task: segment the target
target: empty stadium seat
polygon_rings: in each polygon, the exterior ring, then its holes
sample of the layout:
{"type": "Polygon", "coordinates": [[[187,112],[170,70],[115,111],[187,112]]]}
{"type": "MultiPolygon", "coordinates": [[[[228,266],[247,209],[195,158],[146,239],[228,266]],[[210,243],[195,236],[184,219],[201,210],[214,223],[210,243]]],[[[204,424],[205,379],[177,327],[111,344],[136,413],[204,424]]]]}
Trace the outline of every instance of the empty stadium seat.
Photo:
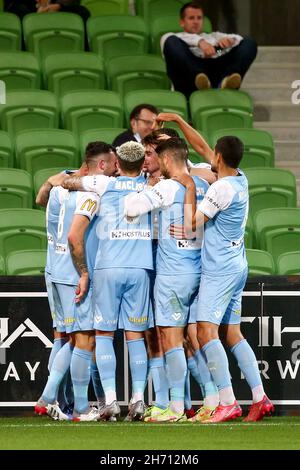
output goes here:
{"type": "Polygon", "coordinates": [[[93,53],[87,52],[71,52],[67,53],[51,54],[45,58],[43,69],[44,84],[46,88],[58,95],[75,90],[86,89],[104,89],[106,84],[103,61],[100,57],[93,53]]]}
{"type": "MultiPolygon", "coordinates": [[[[169,112],[176,113],[180,115],[186,120],[188,120],[188,115],[186,98],[182,93],[169,90],[135,90],[137,91],[132,91],[126,94],[124,98],[125,116],[129,125],[129,118],[130,114],[134,107],[143,103],[148,103],[157,107],[160,112],[169,112]]],[[[166,123],[166,127],[169,125],[166,123]]]]}
{"type": "Polygon", "coordinates": [[[68,168],[64,167],[56,167],[54,168],[47,168],[39,170],[34,174],[33,181],[34,194],[36,196],[41,186],[46,182],[48,178],[63,171],[68,168]]]}
{"type": "Polygon", "coordinates": [[[41,211],[32,209],[0,209],[0,252],[5,259],[10,252],[26,249],[46,249],[47,244],[47,240],[45,228],[45,213],[41,211]]]}
{"type": "Polygon", "coordinates": [[[0,12],[0,51],[6,52],[11,51],[17,51],[21,49],[21,22],[18,16],[11,13],[5,12],[0,12]]]}
{"type": "Polygon", "coordinates": [[[4,81],[6,85],[6,90],[24,89],[28,88],[37,89],[41,88],[41,76],[38,62],[35,56],[28,52],[0,52],[0,80],[4,81]]]}
{"type": "MultiPolygon", "coordinates": [[[[162,36],[167,33],[171,32],[175,33],[182,32],[183,30],[179,23],[179,9],[176,15],[166,16],[159,16],[154,19],[150,24],[151,47],[151,51],[156,54],[160,54],[161,52],[160,41],[162,36]]],[[[212,33],[212,25],[210,19],[206,17],[204,18],[203,33],[212,33]]]]}
{"type": "Polygon", "coordinates": [[[46,260],[46,250],[21,250],[12,252],[8,255],[6,259],[7,271],[7,275],[14,275],[12,276],[21,275],[33,276],[38,275],[43,275],[45,270],[46,260]]]}
{"type": "Polygon", "coordinates": [[[275,266],[273,258],[271,254],[265,251],[248,249],[246,250],[246,254],[248,262],[249,270],[249,276],[271,275],[275,275],[275,266]]]}
{"type": "Polygon", "coordinates": [[[187,2],[184,0],[136,0],[136,8],[137,14],[143,16],[148,24],[150,24],[157,18],[165,16],[173,15],[177,15],[178,20],[179,22],[179,12],[182,6],[187,2]]]}
{"type": "Polygon", "coordinates": [[[243,142],[245,147],[244,154],[240,167],[240,168],[263,167],[274,167],[275,149],[273,138],[270,133],[262,130],[254,129],[228,129],[224,130],[220,130],[212,134],[211,142],[214,147],[218,139],[225,136],[234,136],[239,138],[243,142]]]}
{"type": "Polygon", "coordinates": [[[13,136],[21,130],[37,128],[49,128],[58,127],[58,116],[57,101],[55,95],[48,91],[38,90],[26,90],[26,92],[19,90],[17,91],[8,92],[6,98],[6,104],[0,106],[0,120],[1,128],[8,131],[13,136]]]}
{"type": "Polygon", "coordinates": [[[118,56],[133,54],[143,54],[148,52],[148,34],[147,27],[143,18],[131,16],[119,16],[99,17],[90,17],[87,23],[87,32],[89,41],[90,49],[94,52],[102,56],[106,59],[118,56]]]}
{"type": "Polygon", "coordinates": [[[84,48],[84,26],[83,21],[79,15],[71,13],[61,12],[55,13],[54,12],[39,14],[33,13],[25,16],[23,20],[23,30],[26,48],[27,50],[36,54],[41,59],[51,53],[74,51],[82,51],[84,48]]]}
{"type": "Polygon", "coordinates": [[[0,276],[2,276],[6,274],[5,263],[3,258],[0,254],[0,276]]]}
{"type": "Polygon", "coordinates": [[[96,0],[81,0],[81,5],[86,7],[90,12],[92,16],[107,15],[117,15],[124,14],[124,15],[128,14],[128,0],[100,0],[102,1],[96,0]]]}
{"type": "Polygon", "coordinates": [[[16,159],[18,167],[25,169],[33,175],[37,171],[41,169],[55,167],[72,168],[78,166],[78,157],[77,144],[72,133],[66,130],[54,129],[34,129],[36,130],[26,131],[19,133],[16,139],[16,159]]]}
{"type": "Polygon", "coordinates": [[[234,128],[251,128],[253,124],[253,104],[252,100],[248,94],[242,91],[232,90],[209,90],[205,91],[197,91],[192,94],[190,98],[190,107],[193,124],[196,129],[203,130],[209,135],[220,129],[234,128]]]}
{"type": "Polygon", "coordinates": [[[13,167],[14,165],[14,159],[12,145],[11,140],[8,133],[4,131],[0,131],[0,168],[3,167],[13,167]]]}
{"type": "Polygon", "coordinates": [[[296,207],[297,203],[296,186],[296,179],[294,174],[287,170],[271,168],[255,168],[251,169],[246,169],[245,173],[248,179],[249,186],[250,206],[250,210],[253,216],[257,211],[268,208],[291,207],[296,207]]]}
{"type": "Polygon", "coordinates": [[[123,127],[123,113],[121,101],[119,96],[117,93],[110,91],[83,91],[79,92],[73,92],[67,93],[62,97],[61,102],[62,117],[65,128],[71,130],[79,137],[81,133],[89,129],[113,127],[123,127]]]}
{"type": "Polygon", "coordinates": [[[120,95],[125,96],[130,91],[149,89],[170,89],[170,83],[166,71],[165,63],[161,57],[147,54],[149,55],[124,56],[110,59],[107,64],[107,70],[109,85],[111,89],[120,93],[120,95]]]}
{"type": "Polygon", "coordinates": [[[31,175],[25,171],[16,169],[8,168],[2,168],[0,172],[0,209],[11,208],[32,208],[32,188],[31,175]]]}
{"type": "Polygon", "coordinates": [[[293,252],[285,253],[279,256],[277,262],[277,273],[280,275],[295,275],[300,276],[300,251],[297,251],[293,252]]]}
{"type": "Polygon", "coordinates": [[[300,208],[274,208],[259,211],[254,218],[254,226],[258,247],[271,253],[276,264],[279,256],[284,253],[299,250],[300,242],[300,208]]]}
{"type": "Polygon", "coordinates": [[[81,154],[84,155],[86,147],[90,142],[101,141],[106,143],[111,144],[117,136],[127,130],[123,128],[104,128],[102,129],[94,129],[88,130],[82,133],[80,137],[80,144],[81,154]]]}

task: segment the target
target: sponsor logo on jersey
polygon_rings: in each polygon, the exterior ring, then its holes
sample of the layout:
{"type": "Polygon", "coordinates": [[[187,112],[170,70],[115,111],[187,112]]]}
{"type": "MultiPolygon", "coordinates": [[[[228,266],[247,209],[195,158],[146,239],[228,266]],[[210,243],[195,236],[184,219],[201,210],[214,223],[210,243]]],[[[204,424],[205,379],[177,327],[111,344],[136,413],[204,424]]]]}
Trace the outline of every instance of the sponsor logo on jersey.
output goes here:
{"type": "Polygon", "coordinates": [[[183,249],[192,251],[201,249],[202,245],[202,239],[201,241],[197,240],[177,240],[177,249],[183,249]]]}
{"type": "Polygon", "coordinates": [[[113,240],[151,240],[151,231],[149,230],[123,230],[119,229],[121,230],[112,230],[110,233],[110,239],[113,240]]]}
{"type": "Polygon", "coordinates": [[[64,254],[66,253],[68,248],[66,244],[63,244],[57,243],[55,247],[55,252],[58,254],[64,254]]]}
{"type": "Polygon", "coordinates": [[[88,199],[86,200],[85,200],[80,209],[80,211],[82,211],[86,210],[91,213],[91,215],[96,211],[97,207],[97,202],[96,200],[88,199]]]}

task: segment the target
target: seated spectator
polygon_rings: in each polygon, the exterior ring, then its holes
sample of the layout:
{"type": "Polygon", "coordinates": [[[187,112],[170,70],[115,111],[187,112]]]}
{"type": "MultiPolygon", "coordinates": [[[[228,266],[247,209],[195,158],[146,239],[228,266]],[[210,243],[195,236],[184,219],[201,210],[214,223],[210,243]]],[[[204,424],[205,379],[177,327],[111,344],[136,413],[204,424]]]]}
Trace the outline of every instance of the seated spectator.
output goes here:
{"type": "Polygon", "coordinates": [[[131,129],[128,130],[117,136],[113,142],[113,146],[117,147],[129,141],[136,141],[140,143],[144,138],[153,131],[157,129],[157,123],[156,119],[158,114],[158,111],[156,107],[148,104],[142,104],[135,107],[132,111],[130,115],[130,123],[131,129]]]}
{"type": "Polygon", "coordinates": [[[168,74],[176,90],[184,93],[187,98],[197,89],[222,88],[239,89],[243,78],[257,55],[257,46],[254,40],[234,34],[228,34],[217,32],[207,34],[202,32],[203,28],[204,12],[198,1],[194,1],[183,5],[180,11],[180,24],[184,31],[180,33],[166,33],[161,40],[161,46],[166,61],[168,74]]]}

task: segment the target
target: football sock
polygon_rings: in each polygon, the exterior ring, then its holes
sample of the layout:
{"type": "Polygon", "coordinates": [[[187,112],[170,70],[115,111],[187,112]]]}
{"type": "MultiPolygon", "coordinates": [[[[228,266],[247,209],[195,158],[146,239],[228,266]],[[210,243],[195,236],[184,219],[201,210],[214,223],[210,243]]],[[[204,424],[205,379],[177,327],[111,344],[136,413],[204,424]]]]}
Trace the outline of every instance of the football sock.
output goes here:
{"type": "Polygon", "coordinates": [[[244,339],[230,349],[235,357],[242,372],[246,380],[252,391],[253,398],[254,404],[262,400],[265,394],[262,384],[261,378],[256,358],[254,353],[248,342],[244,339]]]}
{"type": "Polygon", "coordinates": [[[94,391],[97,401],[101,401],[104,397],[104,393],[98,369],[96,361],[95,362],[92,358],[91,363],[91,375],[93,386],[94,391]]]}
{"type": "Polygon", "coordinates": [[[220,404],[226,406],[231,405],[235,402],[235,398],[232,390],[231,381],[227,356],[223,346],[220,340],[212,340],[205,345],[202,349],[204,353],[207,360],[208,368],[219,391],[220,397],[220,404]]]}
{"type": "Polygon", "coordinates": [[[107,336],[96,336],[96,360],[98,368],[103,389],[105,394],[106,404],[108,405],[116,400],[116,358],[113,343],[113,337],[107,336]]]}
{"type": "Polygon", "coordinates": [[[148,367],[148,362],[147,353],[145,345],[144,339],[140,339],[136,340],[128,340],[127,343],[128,349],[132,383],[132,403],[135,403],[140,400],[144,400],[144,391],[146,383],[148,367]]]}
{"type": "Polygon", "coordinates": [[[68,338],[66,337],[64,338],[55,338],[53,343],[53,347],[52,347],[48,362],[48,371],[50,372],[55,357],[58,352],[65,344],[68,340],[68,338]]]}
{"type": "Polygon", "coordinates": [[[200,379],[202,383],[202,387],[201,387],[204,400],[204,405],[213,408],[219,405],[219,394],[218,389],[213,380],[213,378],[208,368],[204,353],[200,349],[195,352],[194,357],[197,363],[199,372],[200,379]]]}
{"type": "Polygon", "coordinates": [[[170,406],[171,410],[177,413],[183,413],[184,409],[184,397],[185,379],[187,372],[187,365],[185,356],[184,349],[179,347],[180,348],[174,348],[166,352],[165,354],[167,370],[167,375],[169,379],[170,387],[170,406]]]}
{"type": "Polygon", "coordinates": [[[70,367],[74,393],[74,411],[80,414],[84,413],[89,410],[88,393],[88,388],[90,380],[90,367],[92,355],[92,352],[91,352],[75,347],[73,351],[70,367]]]}
{"type": "Polygon", "coordinates": [[[149,360],[149,362],[152,379],[155,395],[155,401],[154,405],[165,410],[168,406],[169,402],[169,384],[166,372],[165,363],[164,357],[156,357],[158,358],[153,358],[149,360]]]}
{"type": "Polygon", "coordinates": [[[54,403],[56,399],[58,388],[65,374],[68,370],[70,366],[73,348],[73,346],[68,342],[58,351],[55,357],[53,362],[48,380],[42,395],[43,400],[47,403],[54,403]]]}
{"type": "Polygon", "coordinates": [[[192,407],[191,399],[190,382],[190,373],[188,369],[187,372],[185,380],[184,399],[184,406],[185,410],[190,410],[192,407]]]}

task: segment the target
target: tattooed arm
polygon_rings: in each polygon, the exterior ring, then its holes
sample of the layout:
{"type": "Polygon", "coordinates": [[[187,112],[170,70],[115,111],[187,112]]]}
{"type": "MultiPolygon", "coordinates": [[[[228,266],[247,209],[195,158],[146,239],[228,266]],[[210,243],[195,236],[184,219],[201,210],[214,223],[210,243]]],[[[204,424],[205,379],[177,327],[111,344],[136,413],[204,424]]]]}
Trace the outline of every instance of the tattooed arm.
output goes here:
{"type": "Polygon", "coordinates": [[[88,290],[89,282],[89,277],[86,258],[85,252],[84,237],[86,231],[89,225],[90,221],[87,216],[81,215],[74,215],[71,227],[68,235],[68,239],[70,251],[74,265],[80,275],[80,279],[77,288],[75,302],[78,303],[83,299],[86,294],[88,290]]]}
{"type": "Polygon", "coordinates": [[[36,204],[43,207],[46,207],[49,199],[50,192],[52,188],[52,184],[50,184],[47,180],[40,188],[38,193],[36,197],[36,204]]]}
{"type": "Polygon", "coordinates": [[[63,188],[64,188],[71,191],[85,191],[85,190],[82,183],[82,178],[77,176],[70,176],[72,177],[65,178],[65,179],[62,184],[63,188]]]}

